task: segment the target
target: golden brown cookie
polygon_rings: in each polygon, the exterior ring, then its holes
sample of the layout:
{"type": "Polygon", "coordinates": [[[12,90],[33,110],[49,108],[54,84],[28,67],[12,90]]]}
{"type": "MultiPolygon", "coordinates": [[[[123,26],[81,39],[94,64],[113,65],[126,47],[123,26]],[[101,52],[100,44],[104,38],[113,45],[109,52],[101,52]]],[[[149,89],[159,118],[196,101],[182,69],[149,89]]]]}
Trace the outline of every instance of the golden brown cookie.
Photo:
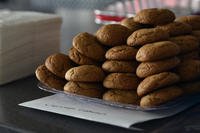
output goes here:
{"type": "Polygon", "coordinates": [[[135,17],[134,16],[134,21],[142,24],[158,25],[162,25],[173,22],[175,18],[175,14],[171,11],[167,9],[149,8],[151,9],[144,9],[137,13],[135,17]]]}
{"type": "Polygon", "coordinates": [[[188,24],[192,26],[192,30],[200,30],[200,16],[198,15],[191,15],[187,16],[183,16],[176,19],[176,21],[181,22],[187,23],[188,24]]]}
{"type": "Polygon", "coordinates": [[[191,94],[195,94],[200,93],[200,81],[198,80],[199,81],[194,81],[180,84],[179,86],[181,87],[183,91],[186,95],[191,94]]]}
{"type": "Polygon", "coordinates": [[[65,78],[69,81],[73,81],[86,82],[96,82],[103,81],[105,76],[105,75],[102,69],[101,68],[94,65],[83,65],[81,66],[80,66],[72,68],[66,72],[65,78]]]}
{"type": "Polygon", "coordinates": [[[130,46],[139,46],[144,45],[148,43],[152,43],[154,42],[168,40],[169,36],[169,34],[165,31],[161,29],[157,28],[151,28],[147,29],[141,29],[134,32],[129,36],[127,40],[127,44],[130,46]]]}
{"type": "Polygon", "coordinates": [[[142,107],[154,107],[165,103],[175,99],[176,98],[182,95],[183,95],[183,93],[182,89],[176,86],[170,86],[172,87],[168,87],[157,90],[141,98],[140,105],[142,107]]]}
{"type": "Polygon", "coordinates": [[[181,81],[190,81],[196,79],[200,77],[200,60],[196,60],[192,59],[190,60],[186,60],[182,61],[178,67],[177,68],[177,72],[181,79],[181,81]]]}
{"type": "Polygon", "coordinates": [[[45,65],[41,65],[36,69],[35,73],[38,80],[45,85],[52,88],[60,90],[63,90],[63,88],[67,81],[64,79],[58,77],[52,73],[47,69],[45,65]]]}
{"type": "Polygon", "coordinates": [[[137,49],[126,45],[121,45],[123,46],[117,46],[113,47],[107,51],[105,57],[107,58],[105,59],[112,60],[135,60],[135,57],[138,50],[137,49]]]}
{"type": "Polygon", "coordinates": [[[100,45],[95,37],[95,36],[92,35],[86,32],[82,33],[80,33],[73,38],[73,47],[79,52],[84,55],[88,57],[97,61],[103,61],[105,57],[104,58],[106,51],[101,45],[100,45]]]}
{"type": "Polygon", "coordinates": [[[131,31],[126,27],[119,24],[108,24],[110,25],[105,25],[100,28],[96,33],[96,36],[99,41],[103,44],[109,46],[115,46],[125,44],[128,37],[131,33],[131,31]]]}
{"type": "Polygon", "coordinates": [[[169,40],[175,43],[180,46],[180,52],[181,54],[190,52],[195,50],[199,48],[199,43],[197,38],[193,36],[189,35],[182,35],[184,36],[179,36],[170,38],[169,40]]]}
{"type": "Polygon", "coordinates": [[[157,27],[162,29],[163,29],[163,30],[168,32],[170,36],[176,36],[180,35],[189,34],[192,32],[192,27],[188,24],[181,22],[173,22],[165,25],[159,26],[157,27]]]}
{"type": "Polygon", "coordinates": [[[95,98],[101,98],[102,96],[102,94],[104,90],[101,84],[95,83],[91,83],[77,82],[69,81],[64,87],[64,91],[67,92],[76,94],[81,95],[82,95],[95,98]]]}
{"type": "Polygon", "coordinates": [[[139,64],[135,61],[121,61],[109,60],[111,61],[107,61],[103,63],[102,67],[104,71],[109,72],[123,72],[121,73],[126,72],[130,72],[131,74],[131,72],[135,73],[138,65],[139,64]]]}
{"type": "Polygon", "coordinates": [[[133,32],[139,29],[144,28],[145,27],[141,24],[135,22],[133,17],[129,17],[131,18],[126,18],[122,20],[120,24],[126,27],[132,31],[133,32]]]}
{"type": "Polygon", "coordinates": [[[197,31],[192,31],[192,35],[196,37],[199,41],[200,43],[200,30],[195,30],[197,31]]]}
{"type": "Polygon", "coordinates": [[[143,46],[139,49],[136,55],[136,60],[141,62],[154,61],[163,59],[175,56],[179,54],[180,50],[179,46],[176,44],[172,42],[168,41],[161,41],[163,42],[150,43],[143,46]]]}
{"type": "Polygon", "coordinates": [[[74,48],[71,48],[69,51],[69,58],[77,64],[82,65],[97,65],[100,64],[96,61],[90,58],[85,56],[79,52],[74,48]]]}
{"type": "Polygon", "coordinates": [[[139,99],[137,95],[136,91],[130,90],[109,90],[103,94],[103,100],[114,102],[116,102],[128,104],[138,104],[139,99]]]}
{"type": "Polygon", "coordinates": [[[135,74],[129,73],[112,73],[110,74],[104,79],[103,83],[104,87],[112,89],[118,89],[129,90],[133,89],[136,90],[139,83],[139,80],[135,74]]]}
{"type": "Polygon", "coordinates": [[[141,78],[145,78],[145,77],[149,76],[163,72],[165,72],[175,67],[180,63],[180,59],[176,57],[172,57],[174,58],[171,58],[159,61],[151,62],[144,62],[140,64],[139,65],[136,70],[136,72],[137,76],[141,78]]]}
{"type": "Polygon", "coordinates": [[[69,55],[65,55],[60,53],[55,53],[57,54],[54,54],[48,57],[45,62],[45,65],[49,71],[50,71],[57,76],[62,77],[60,78],[64,78],[65,77],[65,73],[71,68],[74,66],[73,62],[72,62],[68,56],[69,55]]]}
{"type": "Polygon", "coordinates": [[[179,58],[182,60],[195,59],[200,59],[199,52],[200,51],[195,50],[197,51],[193,51],[189,53],[179,55],[179,58]]]}
{"type": "Polygon", "coordinates": [[[137,89],[137,93],[139,96],[143,96],[151,92],[160,88],[168,86],[173,84],[179,82],[180,79],[178,75],[174,73],[168,72],[164,72],[150,76],[146,77],[142,82],[141,81],[137,89]]]}

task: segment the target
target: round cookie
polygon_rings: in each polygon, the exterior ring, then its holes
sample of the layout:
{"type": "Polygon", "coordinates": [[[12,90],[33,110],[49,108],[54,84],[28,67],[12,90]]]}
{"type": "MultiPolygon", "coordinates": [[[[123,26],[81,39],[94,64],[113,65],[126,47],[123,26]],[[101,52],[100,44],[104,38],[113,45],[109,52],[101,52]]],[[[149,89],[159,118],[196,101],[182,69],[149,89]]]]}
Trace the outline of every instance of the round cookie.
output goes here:
{"type": "Polygon", "coordinates": [[[146,77],[138,86],[137,91],[137,93],[139,96],[143,96],[153,91],[163,87],[171,85],[175,83],[179,82],[180,79],[178,75],[174,73],[168,72],[164,72],[150,76],[146,77]]]}
{"type": "Polygon", "coordinates": [[[126,90],[109,90],[103,94],[103,100],[120,103],[131,104],[138,104],[139,99],[136,92],[131,90],[132,91],[126,90]]]}
{"type": "Polygon", "coordinates": [[[180,50],[179,46],[176,44],[172,42],[168,41],[161,41],[163,42],[158,42],[147,44],[141,47],[138,51],[136,55],[136,60],[141,62],[154,61],[164,59],[166,58],[175,56],[179,54],[180,50]]]}
{"type": "Polygon", "coordinates": [[[92,35],[86,32],[82,33],[80,33],[73,38],[73,46],[77,51],[86,56],[97,61],[102,61],[105,59],[104,55],[105,57],[106,50],[100,45],[95,37],[95,36],[92,35]]]}
{"type": "Polygon", "coordinates": [[[192,32],[192,27],[188,24],[180,22],[173,22],[165,25],[159,26],[158,27],[158,28],[163,29],[163,30],[168,32],[170,36],[176,36],[181,35],[188,34],[192,32]]]}
{"type": "Polygon", "coordinates": [[[49,71],[50,71],[57,76],[61,77],[62,78],[66,77],[65,76],[65,73],[71,68],[74,66],[73,63],[68,56],[69,55],[65,55],[60,53],[55,53],[57,54],[54,54],[48,57],[45,61],[45,65],[49,71]]]}
{"type": "Polygon", "coordinates": [[[173,22],[175,18],[175,14],[171,11],[167,9],[149,8],[151,9],[144,9],[137,13],[135,17],[134,16],[134,21],[142,24],[145,24],[156,25],[154,26],[158,25],[162,25],[173,22]]]}
{"type": "Polygon", "coordinates": [[[127,72],[128,74],[128,72],[132,73],[131,72],[135,73],[138,65],[138,63],[133,61],[119,61],[109,60],[111,61],[107,61],[103,63],[102,67],[104,71],[109,72],[120,72],[124,73],[122,72],[127,72]]]}
{"type": "Polygon", "coordinates": [[[183,83],[179,85],[183,90],[183,91],[186,95],[191,94],[195,94],[200,93],[200,81],[195,81],[191,82],[183,83]]]}
{"type": "Polygon", "coordinates": [[[177,72],[181,79],[181,81],[190,81],[196,79],[200,77],[200,60],[196,60],[192,59],[190,60],[186,60],[182,61],[178,67],[177,68],[177,72]]]}
{"type": "Polygon", "coordinates": [[[200,43],[200,30],[195,30],[197,31],[192,31],[192,35],[196,37],[199,41],[200,43]]]}
{"type": "Polygon", "coordinates": [[[132,17],[128,18],[126,18],[122,20],[120,24],[126,27],[132,31],[133,32],[139,29],[143,28],[145,27],[140,24],[135,22],[134,23],[134,18],[132,17]]]}
{"type": "Polygon", "coordinates": [[[35,73],[38,80],[45,85],[52,88],[60,90],[63,90],[63,88],[67,81],[64,79],[58,77],[52,73],[47,69],[45,65],[41,65],[36,69],[35,73]]]}
{"type": "Polygon", "coordinates": [[[74,48],[71,48],[69,51],[69,58],[77,64],[82,65],[98,65],[98,62],[94,61],[96,60],[90,59],[90,58],[85,56],[79,52],[74,48]]]}
{"type": "Polygon", "coordinates": [[[119,24],[108,24],[103,26],[96,32],[96,36],[99,41],[103,44],[109,46],[115,46],[125,44],[128,37],[131,33],[131,31],[126,27],[119,24]]]}
{"type": "Polygon", "coordinates": [[[133,89],[136,90],[139,83],[139,80],[135,74],[129,73],[113,73],[109,74],[104,80],[103,83],[104,87],[111,89],[118,89],[129,90],[133,89]]]}
{"type": "Polygon", "coordinates": [[[193,51],[189,53],[179,55],[179,58],[182,60],[195,59],[200,59],[199,52],[200,51],[195,50],[197,51],[193,51]]]}
{"type": "Polygon", "coordinates": [[[191,15],[187,16],[183,16],[176,19],[176,21],[181,22],[187,23],[188,24],[192,26],[192,30],[200,30],[200,16],[198,15],[191,15]]]}
{"type": "Polygon", "coordinates": [[[135,57],[138,50],[137,49],[126,45],[121,45],[123,46],[117,46],[113,47],[107,51],[105,57],[107,58],[105,59],[112,60],[135,60],[135,57]]]}
{"type": "Polygon", "coordinates": [[[195,50],[199,48],[199,43],[197,38],[193,36],[189,35],[182,35],[184,36],[179,36],[170,38],[169,40],[177,44],[178,46],[179,44],[180,49],[180,53],[182,54],[190,52],[195,50]]]}
{"type": "Polygon", "coordinates": [[[99,67],[92,65],[83,65],[81,66],[80,66],[72,68],[66,72],[65,78],[69,81],[73,81],[86,82],[96,82],[103,81],[105,76],[105,75],[102,69],[99,67]]]}
{"type": "Polygon", "coordinates": [[[145,78],[145,77],[149,76],[163,72],[165,72],[175,67],[180,63],[180,59],[176,57],[172,57],[174,58],[171,58],[159,61],[151,62],[144,62],[140,64],[139,65],[136,70],[136,72],[137,76],[141,78],[145,78]]]}
{"type": "Polygon", "coordinates": [[[147,29],[141,29],[134,32],[129,36],[127,40],[127,44],[130,46],[139,46],[144,45],[148,43],[152,43],[154,42],[168,40],[169,36],[169,34],[165,31],[161,29],[157,28],[151,28],[147,29]]]}
{"type": "Polygon", "coordinates": [[[168,87],[157,90],[141,98],[140,105],[140,106],[145,108],[148,107],[154,107],[165,103],[175,99],[176,98],[182,95],[183,95],[183,93],[182,88],[180,88],[176,86],[170,86],[172,87],[168,87]]]}
{"type": "Polygon", "coordinates": [[[102,86],[101,85],[101,84],[94,83],[90,83],[78,82],[69,81],[64,87],[64,91],[70,93],[79,94],[77,95],[82,95],[95,98],[101,98],[102,96],[103,91],[104,91],[102,86]]]}

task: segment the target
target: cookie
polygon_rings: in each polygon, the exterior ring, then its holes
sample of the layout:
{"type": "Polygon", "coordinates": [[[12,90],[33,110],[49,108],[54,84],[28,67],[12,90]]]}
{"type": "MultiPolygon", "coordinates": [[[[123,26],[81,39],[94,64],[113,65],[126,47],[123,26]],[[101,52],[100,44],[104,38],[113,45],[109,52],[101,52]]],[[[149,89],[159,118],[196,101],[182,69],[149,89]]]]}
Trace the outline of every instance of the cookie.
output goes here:
{"type": "Polygon", "coordinates": [[[192,30],[200,30],[200,16],[198,15],[191,15],[187,16],[183,16],[176,19],[176,21],[181,22],[187,23],[188,24],[192,26],[192,30]]]}
{"type": "Polygon", "coordinates": [[[177,72],[181,79],[181,81],[190,81],[196,79],[200,77],[200,60],[196,60],[192,59],[190,60],[186,60],[182,61],[178,67],[177,68],[177,72]]]}
{"type": "Polygon", "coordinates": [[[146,107],[154,107],[165,103],[175,99],[176,98],[182,95],[183,95],[183,93],[182,89],[176,86],[170,86],[172,87],[168,87],[157,90],[141,98],[140,105],[140,106],[145,108],[146,107]]]}
{"type": "Polygon", "coordinates": [[[107,61],[103,63],[102,67],[104,71],[109,72],[120,72],[124,73],[122,72],[127,72],[128,74],[128,72],[132,73],[131,72],[135,73],[138,65],[138,63],[133,61],[119,61],[109,60],[111,61],[107,61]]]}
{"type": "Polygon", "coordinates": [[[129,90],[133,89],[136,90],[139,83],[139,80],[135,74],[129,73],[112,73],[108,75],[107,76],[104,80],[103,83],[104,87],[111,89],[118,89],[129,90]]]}
{"type": "Polygon", "coordinates": [[[139,65],[136,70],[136,72],[137,76],[141,78],[145,78],[145,77],[149,76],[163,72],[165,72],[175,67],[180,63],[180,59],[176,57],[172,57],[174,58],[171,58],[159,61],[151,62],[144,62],[140,64],[139,65]]]}
{"type": "Polygon", "coordinates": [[[141,62],[154,61],[163,59],[175,56],[179,54],[180,50],[179,46],[176,44],[172,42],[168,41],[164,41],[160,42],[150,43],[143,46],[139,49],[136,55],[136,60],[141,62]]]}
{"type": "Polygon", "coordinates": [[[64,91],[70,93],[72,93],[85,96],[90,97],[97,98],[101,98],[102,96],[102,94],[104,90],[102,86],[100,85],[102,84],[95,83],[91,83],[77,82],[69,81],[64,87],[64,91]]]}
{"type": "Polygon", "coordinates": [[[65,73],[71,68],[74,66],[73,62],[72,62],[68,56],[69,55],[65,55],[60,53],[55,53],[57,54],[54,54],[48,57],[45,61],[45,65],[49,71],[50,71],[57,76],[63,78],[65,77],[65,73]]]}
{"type": "Polygon", "coordinates": [[[175,18],[175,14],[171,11],[167,9],[149,8],[151,9],[144,9],[137,13],[134,18],[134,21],[142,24],[147,24],[156,26],[157,25],[162,25],[167,24],[173,22],[175,18]]]}
{"type": "Polygon", "coordinates": [[[179,58],[182,60],[195,59],[200,59],[199,55],[199,51],[195,50],[197,51],[193,51],[189,53],[179,55],[179,58]]]}
{"type": "Polygon", "coordinates": [[[182,54],[190,52],[195,50],[199,48],[199,43],[197,38],[193,36],[189,35],[182,35],[184,36],[179,36],[170,38],[169,40],[177,44],[178,46],[179,44],[180,49],[180,53],[182,54]]]}
{"type": "Polygon", "coordinates": [[[192,32],[192,27],[188,24],[181,22],[173,22],[165,25],[159,26],[157,27],[161,29],[162,29],[167,32],[168,32],[170,36],[176,36],[180,35],[189,34],[192,32]]]}
{"type": "Polygon", "coordinates": [[[103,100],[120,103],[131,104],[138,104],[139,99],[136,92],[131,90],[109,90],[103,94],[103,100]]]}
{"type": "Polygon", "coordinates": [[[69,51],[69,58],[77,64],[82,65],[97,65],[100,64],[96,61],[90,58],[85,56],[79,52],[74,48],[71,48],[69,51]]]}
{"type": "Polygon", "coordinates": [[[126,27],[119,24],[108,24],[110,25],[105,25],[100,28],[96,33],[96,36],[99,41],[103,44],[107,46],[115,46],[125,44],[128,37],[131,33],[131,31],[126,27]]]}
{"type": "Polygon", "coordinates": [[[86,32],[82,33],[80,33],[73,38],[73,46],[77,51],[86,56],[97,61],[103,61],[105,57],[104,58],[106,51],[106,50],[100,45],[95,37],[95,36],[92,35],[86,32]]]}
{"type": "Polygon", "coordinates": [[[58,77],[52,73],[47,69],[45,65],[41,65],[36,69],[35,73],[38,80],[45,85],[52,88],[60,90],[63,90],[63,88],[67,81],[64,79],[58,77]]]}
{"type": "Polygon", "coordinates": [[[69,81],[87,82],[96,82],[103,81],[105,76],[105,75],[102,69],[101,68],[94,65],[84,65],[80,66],[72,68],[66,72],[65,78],[69,81]]]}
{"type": "Polygon", "coordinates": [[[168,72],[164,72],[150,76],[146,77],[138,86],[137,90],[137,94],[140,96],[143,96],[151,92],[160,88],[168,86],[173,84],[179,82],[180,79],[178,75],[174,73],[168,72]]]}
{"type": "Polygon", "coordinates": [[[138,50],[137,49],[126,45],[121,45],[123,46],[117,46],[113,47],[107,51],[105,55],[106,59],[111,60],[135,60],[136,54],[138,50]]]}
{"type": "Polygon", "coordinates": [[[157,28],[151,28],[147,29],[141,29],[134,32],[129,36],[127,40],[127,44],[130,46],[139,46],[144,45],[148,43],[152,43],[154,42],[168,40],[169,36],[169,34],[165,31],[161,29],[157,28]]]}
{"type": "Polygon", "coordinates": [[[131,18],[126,18],[122,20],[120,24],[126,27],[132,31],[133,32],[139,29],[144,28],[145,27],[141,24],[135,22],[133,17],[129,17],[131,18]]]}
{"type": "Polygon", "coordinates": [[[183,83],[179,85],[182,89],[183,91],[186,95],[191,94],[195,94],[200,93],[200,81],[193,81],[191,82],[183,83]]]}
{"type": "Polygon", "coordinates": [[[192,35],[196,37],[199,41],[200,43],[200,30],[195,30],[197,31],[192,31],[192,35]]]}

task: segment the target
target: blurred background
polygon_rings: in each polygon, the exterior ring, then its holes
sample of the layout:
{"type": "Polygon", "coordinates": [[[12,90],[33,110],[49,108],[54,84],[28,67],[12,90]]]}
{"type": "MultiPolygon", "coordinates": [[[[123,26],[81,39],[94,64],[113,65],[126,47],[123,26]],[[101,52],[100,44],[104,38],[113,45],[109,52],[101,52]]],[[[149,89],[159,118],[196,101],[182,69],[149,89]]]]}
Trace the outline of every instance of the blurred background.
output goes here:
{"type": "Polygon", "coordinates": [[[71,46],[73,36],[80,32],[87,32],[94,33],[98,28],[102,24],[112,23],[116,23],[125,17],[134,16],[135,13],[142,9],[148,8],[159,7],[163,7],[168,8],[174,11],[177,16],[192,14],[199,14],[200,8],[200,0],[0,0],[0,6],[1,10],[27,10],[36,11],[59,14],[63,18],[61,42],[61,49],[60,47],[61,52],[66,53],[71,46]]]}

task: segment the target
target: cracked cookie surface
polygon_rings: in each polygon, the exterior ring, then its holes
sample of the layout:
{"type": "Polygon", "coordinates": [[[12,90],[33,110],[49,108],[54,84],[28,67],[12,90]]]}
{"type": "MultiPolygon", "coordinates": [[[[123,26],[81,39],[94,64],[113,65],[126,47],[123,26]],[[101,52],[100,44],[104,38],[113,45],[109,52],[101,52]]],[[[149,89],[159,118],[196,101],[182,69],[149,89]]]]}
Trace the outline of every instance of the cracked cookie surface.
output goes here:
{"type": "Polygon", "coordinates": [[[104,80],[103,83],[104,87],[112,89],[117,89],[132,90],[130,89],[136,90],[139,83],[139,79],[138,78],[135,74],[129,73],[112,73],[108,75],[107,76],[104,80]]]}
{"type": "Polygon", "coordinates": [[[173,100],[178,97],[182,95],[183,95],[183,93],[182,88],[180,88],[176,86],[172,86],[164,88],[163,88],[155,91],[141,98],[140,105],[142,107],[154,107],[170,101],[173,100]]]}
{"type": "Polygon", "coordinates": [[[180,79],[178,75],[174,73],[168,72],[164,72],[150,76],[147,77],[138,85],[137,92],[138,95],[141,96],[145,95],[151,92],[160,88],[165,87],[171,85],[180,81],[180,79]]]}
{"type": "Polygon", "coordinates": [[[149,8],[151,9],[146,9],[142,10],[135,15],[134,20],[136,22],[143,24],[148,24],[156,26],[157,25],[162,25],[173,22],[175,18],[175,14],[171,11],[167,9],[149,8]]]}
{"type": "Polygon", "coordinates": [[[105,59],[112,60],[135,60],[136,58],[136,54],[138,50],[138,49],[125,45],[121,45],[123,46],[117,46],[113,47],[107,51],[105,57],[107,58],[105,59]]]}
{"type": "Polygon", "coordinates": [[[86,32],[82,32],[84,33],[80,33],[76,35],[73,39],[73,47],[77,49],[76,50],[82,54],[88,57],[97,61],[102,61],[106,58],[104,56],[106,51],[103,46],[100,45],[97,40],[96,37],[91,34],[90,34],[86,32]]]}
{"type": "Polygon", "coordinates": [[[96,36],[99,41],[103,44],[107,46],[115,46],[125,44],[128,37],[131,33],[131,31],[126,27],[119,24],[107,24],[109,25],[105,25],[101,27],[100,28],[96,33],[96,36]]]}
{"type": "Polygon", "coordinates": [[[136,55],[136,60],[141,62],[154,61],[164,59],[178,55],[180,51],[180,49],[178,45],[172,42],[168,41],[164,41],[160,42],[150,43],[143,46],[139,49],[136,55]]]}
{"type": "Polygon", "coordinates": [[[62,77],[60,78],[64,78],[65,77],[65,73],[71,68],[75,65],[73,63],[71,60],[68,55],[66,55],[59,53],[55,53],[57,54],[50,55],[45,61],[45,65],[49,71],[50,71],[57,76],[62,77]]]}
{"type": "Polygon", "coordinates": [[[67,81],[64,79],[58,77],[52,73],[47,69],[45,65],[41,65],[36,69],[35,73],[38,80],[45,85],[52,88],[60,90],[63,90],[63,88],[67,81]]]}
{"type": "Polygon", "coordinates": [[[104,90],[102,85],[97,83],[91,83],[77,82],[69,81],[64,87],[64,91],[67,92],[76,94],[81,95],[82,95],[95,98],[101,98],[102,96],[102,94],[104,90]]]}
{"type": "Polygon", "coordinates": [[[103,72],[102,68],[98,67],[94,65],[84,65],[76,67],[69,69],[66,73],[65,77],[68,81],[72,81],[87,82],[96,82],[103,81],[105,76],[104,72],[103,72]]]}
{"type": "Polygon", "coordinates": [[[109,101],[122,103],[129,104],[138,104],[139,100],[138,96],[137,95],[136,91],[130,90],[132,91],[124,90],[109,90],[103,94],[103,100],[109,101]]]}
{"type": "Polygon", "coordinates": [[[96,61],[86,56],[85,56],[79,52],[74,48],[71,48],[69,51],[69,58],[77,64],[82,65],[97,65],[100,64],[96,61]]]}
{"type": "Polygon", "coordinates": [[[141,29],[134,32],[129,36],[127,40],[127,44],[130,46],[140,46],[144,45],[148,43],[151,43],[159,41],[164,41],[168,39],[169,38],[169,34],[165,31],[161,29],[157,28],[150,28],[148,29],[141,29]]]}
{"type": "Polygon", "coordinates": [[[180,63],[180,59],[176,57],[171,57],[173,58],[166,59],[161,61],[147,62],[140,63],[136,70],[136,72],[137,76],[141,78],[145,78],[145,77],[149,76],[163,72],[165,72],[172,69],[173,68],[174,68],[180,63]]]}

